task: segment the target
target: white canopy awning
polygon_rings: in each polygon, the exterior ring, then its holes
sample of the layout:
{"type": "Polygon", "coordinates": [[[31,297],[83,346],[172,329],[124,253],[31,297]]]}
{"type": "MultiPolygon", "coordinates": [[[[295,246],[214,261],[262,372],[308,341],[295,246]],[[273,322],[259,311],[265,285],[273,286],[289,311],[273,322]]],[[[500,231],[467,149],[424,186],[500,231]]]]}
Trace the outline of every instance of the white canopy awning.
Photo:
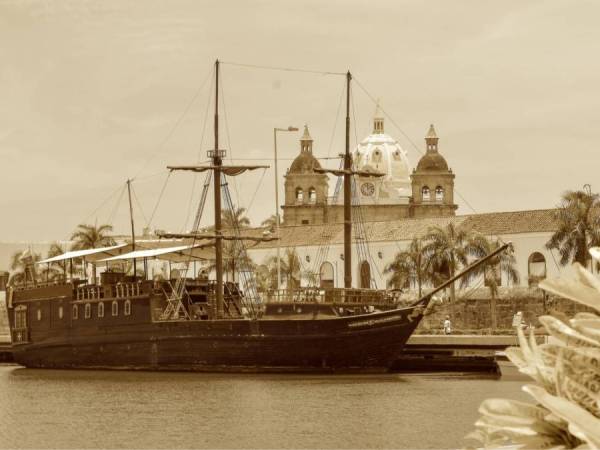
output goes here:
{"type": "Polygon", "coordinates": [[[85,258],[86,261],[93,262],[97,261],[101,259],[117,255],[131,250],[131,244],[122,243],[114,246],[72,251],[43,260],[39,261],[38,264],[47,263],[66,260],[74,258],[85,258]]]}
{"type": "Polygon", "coordinates": [[[214,250],[211,244],[198,244],[194,245],[183,245],[171,247],[139,250],[99,260],[105,262],[130,259],[154,258],[174,262],[184,262],[190,260],[201,260],[214,259],[214,250]]]}

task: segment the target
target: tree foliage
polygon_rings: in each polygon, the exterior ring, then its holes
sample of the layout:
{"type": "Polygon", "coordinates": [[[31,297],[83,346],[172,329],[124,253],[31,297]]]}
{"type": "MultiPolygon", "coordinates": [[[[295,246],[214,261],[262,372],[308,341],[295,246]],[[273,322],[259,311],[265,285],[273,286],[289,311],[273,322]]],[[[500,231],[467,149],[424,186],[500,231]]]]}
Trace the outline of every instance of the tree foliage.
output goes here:
{"type": "Polygon", "coordinates": [[[79,224],[71,236],[71,240],[73,241],[72,250],[79,250],[104,247],[114,245],[115,241],[108,233],[113,231],[113,226],[108,224],[99,225],[79,224]]]}
{"type": "Polygon", "coordinates": [[[560,255],[560,262],[563,266],[573,262],[578,262],[586,267],[590,259],[588,248],[600,245],[600,195],[584,190],[564,192],[555,217],[558,223],[558,228],[546,245],[549,250],[556,249],[560,255]]]}
{"type": "Polygon", "coordinates": [[[419,297],[422,295],[422,286],[432,278],[427,266],[427,262],[423,250],[423,244],[421,238],[414,238],[406,250],[401,251],[396,254],[393,261],[386,266],[384,270],[384,274],[389,275],[388,284],[397,289],[403,288],[408,282],[417,285],[419,297]]]}

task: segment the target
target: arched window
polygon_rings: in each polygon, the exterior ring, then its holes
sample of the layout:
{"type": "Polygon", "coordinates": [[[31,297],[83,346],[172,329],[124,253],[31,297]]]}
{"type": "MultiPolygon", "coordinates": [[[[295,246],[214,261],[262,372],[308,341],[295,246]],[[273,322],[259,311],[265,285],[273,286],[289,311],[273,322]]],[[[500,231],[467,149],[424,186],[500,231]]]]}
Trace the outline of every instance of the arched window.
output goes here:
{"type": "Polygon", "coordinates": [[[41,321],[42,317],[42,313],[41,309],[37,309],[37,320],[40,321],[41,321]]]}
{"type": "Polygon", "coordinates": [[[444,190],[441,186],[437,186],[435,190],[435,200],[438,201],[443,201],[444,195],[444,190]]]}
{"type": "Polygon", "coordinates": [[[63,305],[59,306],[58,311],[58,315],[59,319],[62,319],[63,317],[63,306],[61,306],[63,305]]]}
{"type": "Polygon", "coordinates": [[[99,318],[105,317],[104,316],[104,304],[105,303],[101,302],[99,303],[98,304],[98,309],[97,313],[99,318]]]}
{"type": "Polygon", "coordinates": [[[73,305],[72,310],[72,318],[74,319],[78,319],[78,305],[73,305]]]}
{"type": "Polygon", "coordinates": [[[321,264],[320,271],[320,287],[325,288],[334,288],[334,268],[332,263],[326,261],[321,264]]]}
{"type": "Polygon", "coordinates": [[[301,202],[303,201],[304,197],[304,196],[302,188],[298,187],[296,190],[296,201],[301,202]]]}
{"type": "Polygon", "coordinates": [[[117,301],[113,301],[111,307],[112,305],[112,314],[113,316],[117,316],[118,314],[118,303],[117,301]]]}
{"type": "Polygon", "coordinates": [[[364,288],[366,289],[370,288],[371,280],[371,273],[370,264],[366,261],[362,261],[360,265],[360,288],[364,288]]]}
{"type": "Polygon", "coordinates": [[[316,189],[313,187],[312,186],[309,190],[309,196],[308,198],[310,203],[315,203],[317,199],[316,189]]]}
{"type": "Polygon", "coordinates": [[[544,255],[539,252],[534,252],[529,256],[528,263],[528,276],[529,286],[537,286],[539,281],[546,278],[546,261],[544,255]]]}
{"type": "Polygon", "coordinates": [[[131,313],[131,302],[130,300],[126,300],[124,304],[124,315],[129,316],[131,313]]]}
{"type": "Polygon", "coordinates": [[[89,319],[91,316],[91,305],[90,303],[86,303],[84,309],[84,315],[85,319],[89,319]]]}
{"type": "Polygon", "coordinates": [[[425,201],[430,201],[431,197],[430,192],[430,190],[428,186],[424,186],[422,189],[422,200],[425,201]]]}

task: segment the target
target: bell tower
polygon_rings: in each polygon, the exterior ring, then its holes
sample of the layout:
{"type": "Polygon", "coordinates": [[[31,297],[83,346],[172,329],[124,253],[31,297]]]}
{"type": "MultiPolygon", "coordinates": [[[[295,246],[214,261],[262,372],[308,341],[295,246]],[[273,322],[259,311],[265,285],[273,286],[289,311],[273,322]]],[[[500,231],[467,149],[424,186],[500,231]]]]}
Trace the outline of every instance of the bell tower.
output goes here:
{"type": "Polygon", "coordinates": [[[444,157],[439,153],[438,146],[439,139],[437,135],[432,123],[425,138],[426,152],[411,175],[412,192],[411,207],[411,217],[435,217],[454,216],[458,207],[454,202],[453,196],[455,175],[449,167],[444,157]]]}
{"type": "Polygon", "coordinates": [[[313,154],[313,141],[306,124],[300,142],[300,153],[293,161],[285,176],[285,203],[283,207],[283,225],[302,225],[321,224],[327,222],[327,208],[328,178],[326,174],[314,172],[314,169],[320,169],[321,165],[313,154]]]}

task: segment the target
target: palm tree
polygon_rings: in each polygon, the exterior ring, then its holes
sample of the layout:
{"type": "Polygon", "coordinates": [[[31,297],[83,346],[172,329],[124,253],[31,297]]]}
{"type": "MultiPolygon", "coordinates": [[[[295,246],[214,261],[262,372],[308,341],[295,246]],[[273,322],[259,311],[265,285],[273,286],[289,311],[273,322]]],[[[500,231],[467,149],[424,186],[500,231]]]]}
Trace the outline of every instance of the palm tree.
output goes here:
{"type": "MultiPolygon", "coordinates": [[[[486,238],[473,230],[460,227],[457,227],[451,222],[444,228],[437,226],[430,228],[423,239],[425,244],[423,250],[426,260],[426,265],[431,272],[432,278],[438,282],[442,279],[448,279],[453,277],[460,268],[467,265],[470,257],[474,257],[479,258],[485,255],[488,246],[486,238]]],[[[450,287],[451,309],[456,299],[455,286],[453,282],[450,287]]]]}
{"type": "Polygon", "coordinates": [[[246,228],[250,227],[250,221],[245,215],[246,209],[241,207],[237,209],[234,205],[232,209],[223,209],[221,215],[222,225],[222,229],[227,230],[234,230],[246,228]]]}
{"type": "MultiPolygon", "coordinates": [[[[300,259],[295,249],[286,248],[284,257],[280,259],[280,270],[282,275],[286,280],[287,289],[292,289],[300,286],[301,272],[301,266],[300,259]]],[[[267,261],[267,265],[272,275],[276,280],[277,276],[277,256],[272,256],[267,261]]]]}
{"type": "Polygon", "coordinates": [[[590,191],[578,190],[580,191],[568,191],[563,194],[562,199],[555,216],[558,222],[558,228],[546,244],[546,248],[558,250],[560,254],[560,262],[563,266],[571,262],[578,262],[584,266],[590,261],[589,248],[600,245],[600,196],[590,191]]]}
{"type": "Polygon", "coordinates": [[[422,285],[431,278],[427,271],[426,259],[424,256],[422,242],[420,238],[414,238],[406,250],[401,251],[397,253],[393,261],[386,266],[384,270],[384,274],[391,274],[389,280],[389,284],[395,288],[399,289],[405,286],[407,282],[411,282],[417,285],[419,299],[422,294],[422,285]]]}
{"type": "MultiPolygon", "coordinates": [[[[508,250],[495,256],[488,261],[482,269],[486,285],[490,290],[491,299],[490,303],[491,313],[491,327],[493,332],[497,327],[496,300],[498,293],[498,288],[503,274],[505,275],[509,283],[517,284],[520,280],[519,274],[516,268],[516,261],[512,246],[508,250]]],[[[498,241],[487,241],[486,254],[490,254],[499,248],[502,244],[498,241]]]]}
{"type": "Polygon", "coordinates": [[[30,249],[26,249],[24,250],[15,252],[11,257],[10,267],[11,273],[9,284],[13,286],[27,282],[27,278],[28,272],[33,281],[37,281],[37,275],[35,269],[35,264],[42,259],[40,253],[32,253],[30,249]]]}
{"type": "MultiPolygon", "coordinates": [[[[74,241],[72,245],[72,250],[81,250],[115,245],[114,239],[110,236],[107,233],[113,230],[112,225],[104,224],[99,226],[86,224],[79,224],[77,228],[71,236],[71,240],[74,241]]],[[[95,285],[97,276],[95,263],[92,263],[93,271],[93,282],[95,285]]]]}
{"type": "MultiPolygon", "coordinates": [[[[49,281],[66,280],[68,271],[66,260],[61,261],[55,261],[50,263],[41,269],[41,278],[49,281]]],[[[50,247],[47,253],[47,259],[67,253],[65,248],[60,242],[53,242],[50,247]]]]}
{"type": "Polygon", "coordinates": [[[71,240],[74,241],[71,248],[73,250],[80,250],[103,247],[113,245],[115,244],[114,239],[106,233],[113,231],[112,225],[104,224],[99,226],[86,224],[79,224],[77,228],[71,236],[71,240]]]}
{"type": "Polygon", "coordinates": [[[261,227],[262,227],[270,231],[270,232],[274,232],[276,228],[277,224],[277,216],[274,214],[269,217],[263,221],[261,223],[261,227]]]}

